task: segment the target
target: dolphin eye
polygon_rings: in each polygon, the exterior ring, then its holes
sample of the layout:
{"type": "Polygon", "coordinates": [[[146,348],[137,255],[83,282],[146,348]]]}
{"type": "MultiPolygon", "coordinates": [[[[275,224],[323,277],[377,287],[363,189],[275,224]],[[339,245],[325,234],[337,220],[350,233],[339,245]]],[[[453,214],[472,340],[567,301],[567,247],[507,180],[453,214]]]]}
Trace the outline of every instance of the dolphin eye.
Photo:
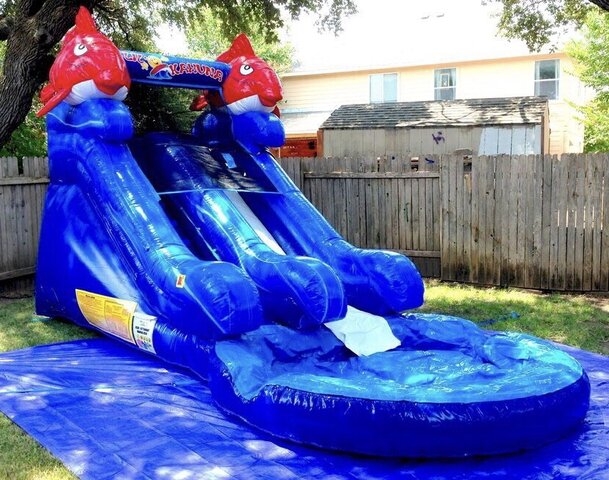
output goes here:
{"type": "Polygon", "coordinates": [[[73,51],[76,56],[80,56],[86,53],[87,52],[87,48],[86,45],[82,44],[78,44],[74,47],[74,51],[73,51]]]}
{"type": "Polygon", "coordinates": [[[250,65],[245,64],[240,67],[240,73],[243,75],[247,75],[251,74],[254,70],[253,69],[250,65]]]}

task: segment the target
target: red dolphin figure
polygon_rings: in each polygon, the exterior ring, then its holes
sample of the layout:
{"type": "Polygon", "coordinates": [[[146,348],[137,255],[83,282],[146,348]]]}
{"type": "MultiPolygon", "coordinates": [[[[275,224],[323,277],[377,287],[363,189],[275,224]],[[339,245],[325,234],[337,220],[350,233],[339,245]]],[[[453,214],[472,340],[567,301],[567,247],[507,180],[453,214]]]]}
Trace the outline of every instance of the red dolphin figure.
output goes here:
{"type": "Polygon", "coordinates": [[[95,23],[90,13],[86,8],[81,6],[76,16],[75,26],[67,32],[63,40],[62,47],[51,68],[49,77],[50,81],[41,91],[40,98],[44,105],[37,114],[40,118],[64,100],[72,105],[77,105],[90,98],[111,98],[122,101],[127,95],[131,82],[125,62],[116,46],[104,35],[98,31],[95,23]]]}
{"type": "MultiPolygon", "coordinates": [[[[229,49],[218,57],[217,61],[228,63],[231,69],[222,87],[222,92],[224,103],[233,114],[239,114],[251,111],[261,111],[272,112],[279,116],[278,102],[282,100],[282,88],[280,80],[274,70],[263,60],[257,57],[247,36],[241,32],[234,40],[229,49]]],[[[213,107],[220,107],[223,103],[214,92],[205,92],[200,96],[195,98],[191,105],[191,110],[201,110],[209,103],[213,107]]]]}

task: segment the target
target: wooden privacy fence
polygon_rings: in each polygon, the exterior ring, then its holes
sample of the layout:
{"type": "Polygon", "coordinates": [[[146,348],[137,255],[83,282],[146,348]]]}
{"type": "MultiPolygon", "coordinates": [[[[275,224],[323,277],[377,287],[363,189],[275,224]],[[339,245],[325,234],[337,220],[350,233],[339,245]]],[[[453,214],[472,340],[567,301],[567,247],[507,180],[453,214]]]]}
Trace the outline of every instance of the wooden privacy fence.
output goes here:
{"type": "Polygon", "coordinates": [[[0,282],[30,275],[34,273],[41,217],[45,192],[49,181],[47,158],[0,158],[0,282]]]}
{"type": "Polygon", "coordinates": [[[413,161],[408,157],[382,161],[371,158],[357,158],[351,159],[327,158],[280,159],[281,164],[303,192],[339,232],[351,243],[366,248],[384,248],[399,251],[410,256],[425,276],[440,277],[441,238],[439,160],[428,157],[413,161]]]}
{"type": "Polygon", "coordinates": [[[591,291],[609,291],[609,157],[605,155],[501,156],[500,157],[422,156],[417,159],[282,159],[281,163],[328,220],[351,242],[362,247],[395,249],[409,254],[425,275],[485,285],[499,285],[554,290],[591,291]]]}
{"type": "MultiPolygon", "coordinates": [[[[305,194],[348,241],[365,248],[387,248],[408,254],[425,275],[479,284],[576,291],[609,291],[609,155],[564,155],[559,158],[555,156],[502,156],[496,157],[428,156],[387,159],[359,158],[346,159],[284,158],[279,161],[305,194]]],[[[0,159],[0,282],[32,274],[34,270],[43,198],[48,182],[47,162],[44,158],[0,159]]]]}
{"type": "Polygon", "coordinates": [[[604,155],[588,155],[489,157],[474,158],[469,172],[457,158],[444,159],[441,170],[442,212],[442,279],[493,285],[507,285],[542,289],[580,291],[609,291],[609,156],[604,155]]]}

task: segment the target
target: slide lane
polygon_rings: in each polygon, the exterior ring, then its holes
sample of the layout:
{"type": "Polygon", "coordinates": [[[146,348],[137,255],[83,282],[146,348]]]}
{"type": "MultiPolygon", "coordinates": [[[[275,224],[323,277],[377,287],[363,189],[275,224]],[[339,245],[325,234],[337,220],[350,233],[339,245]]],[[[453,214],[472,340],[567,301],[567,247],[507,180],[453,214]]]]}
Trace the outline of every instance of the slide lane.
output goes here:
{"type": "Polygon", "coordinates": [[[418,307],[423,303],[424,286],[420,274],[409,258],[396,252],[358,248],[345,241],[298,189],[269,153],[264,152],[254,157],[242,157],[247,169],[263,171],[267,178],[283,194],[279,195],[248,193],[243,194],[244,200],[286,252],[318,258],[332,267],[340,278],[344,286],[349,305],[364,311],[379,315],[388,315],[418,307]]]}
{"type": "Polygon", "coordinates": [[[208,149],[192,144],[187,137],[172,139],[164,134],[160,143],[147,138],[132,142],[131,148],[144,171],[162,197],[166,209],[174,220],[183,236],[200,256],[211,255],[215,258],[238,265],[254,280],[259,290],[265,316],[270,321],[286,324],[294,328],[309,328],[325,322],[342,318],[346,312],[346,303],[342,285],[337,275],[326,263],[310,257],[286,254],[242,199],[239,192],[221,189],[216,180],[209,175],[203,164],[211,165],[224,160],[212,158],[208,149]]]}
{"type": "MultiPolygon", "coordinates": [[[[132,143],[132,149],[142,168],[159,193],[170,192],[164,198],[169,207],[177,211],[181,226],[185,227],[184,235],[200,247],[201,251],[213,252],[217,257],[241,265],[259,286],[267,314],[275,319],[273,308],[284,309],[276,304],[277,299],[268,301],[268,273],[262,265],[272,257],[274,262],[283,262],[273,245],[269,246],[260,238],[271,237],[290,258],[312,257],[331,269],[340,280],[347,303],[358,309],[379,315],[389,315],[420,306],[423,302],[424,287],[421,277],[413,263],[406,257],[395,252],[357,248],[344,240],[295,186],[291,180],[267,152],[254,156],[239,150],[221,153],[198,144],[193,136],[162,134],[150,134],[132,143]],[[226,188],[236,188],[250,213],[246,215],[227,196],[226,188]],[[264,226],[265,235],[252,234],[248,218],[253,218],[264,226]],[[231,221],[221,222],[230,213],[231,221]],[[251,241],[258,246],[253,250],[251,241]]],[[[329,310],[319,303],[320,298],[313,290],[314,308],[303,306],[301,311],[318,312],[319,323],[331,320],[330,314],[321,319],[319,313],[329,310]]],[[[293,294],[288,303],[298,304],[298,294],[293,294]]],[[[294,326],[308,326],[311,322],[298,322],[294,326]]],[[[284,288],[276,291],[285,295],[290,293],[284,288]]]]}

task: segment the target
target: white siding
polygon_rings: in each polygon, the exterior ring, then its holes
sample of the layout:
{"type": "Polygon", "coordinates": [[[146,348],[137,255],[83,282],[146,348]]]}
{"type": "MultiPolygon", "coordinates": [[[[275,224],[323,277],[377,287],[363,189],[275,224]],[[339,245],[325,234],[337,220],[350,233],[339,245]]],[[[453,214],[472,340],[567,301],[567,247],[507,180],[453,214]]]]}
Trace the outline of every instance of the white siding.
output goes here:
{"type": "MultiPolygon", "coordinates": [[[[386,72],[398,72],[398,102],[434,100],[434,69],[440,67],[455,67],[457,71],[456,99],[525,96],[534,95],[534,84],[535,60],[547,58],[559,58],[561,67],[559,93],[559,99],[550,101],[550,153],[577,152],[583,148],[583,128],[577,120],[573,110],[567,103],[583,104],[591,95],[572,74],[572,63],[567,56],[561,53],[549,55],[533,55],[519,58],[471,62],[460,64],[423,66],[398,69],[392,68],[386,72]]],[[[285,99],[281,106],[282,110],[294,112],[330,110],[344,104],[369,103],[369,76],[372,71],[362,71],[318,75],[286,76],[282,79],[285,99]]]]}

